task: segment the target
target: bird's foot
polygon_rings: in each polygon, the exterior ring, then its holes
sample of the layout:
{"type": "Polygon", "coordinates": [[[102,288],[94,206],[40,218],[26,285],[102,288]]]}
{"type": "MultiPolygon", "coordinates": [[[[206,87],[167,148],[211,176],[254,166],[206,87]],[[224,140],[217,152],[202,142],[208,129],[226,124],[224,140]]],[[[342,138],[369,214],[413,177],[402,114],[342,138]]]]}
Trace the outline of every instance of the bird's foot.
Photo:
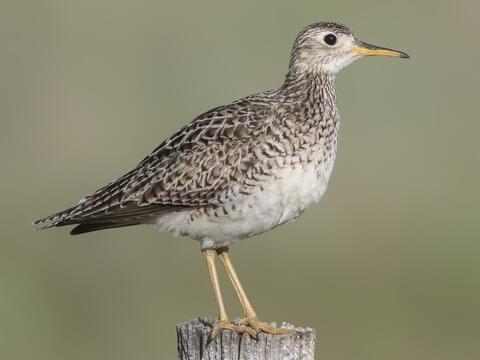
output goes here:
{"type": "Polygon", "coordinates": [[[219,320],[214,326],[211,333],[211,337],[212,339],[218,335],[225,330],[234,332],[240,334],[246,333],[253,338],[257,338],[258,333],[263,332],[269,334],[279,335],[291,333],[291,330],[280,328],[274,327],[264,322],[257,321],[258,319],[251,317],[249,318],[245,317],[238,322],[238,324],[231,323],[229,320],[219,320]]]}
{"type": "Polygon", "coordinates": [[[245,326],[246,325],[238,325],[231,323],[228,319],[226,320],[219,320],[214,326],[210,335],[212,339],[225,330],[235,332],[239,334],[247,333],[248,334],[252,337],[256,337],[257,333],[253,328],[245,326]]]}
{"type": "Polygon", "coordinates": [[[220,333],[225,330],[232,331],[236,331],[238,326],[233,324],[227,319],[225,320],[219,320],[214,326],[211,333],[211,338],[215,337],[220,333]]]}
{"type": "Polygon", "coordinates": [[[256,335],[261,332],[274,335],[279,335],[288,334],[292,333],[292,330],[272,326],[264,322],[259,321],[255,315],[255,317],[251,316],[246,317],[241,319],[238,324],[238,328],[245,328],[250,330],[248,331],[243,331],[250,334],[251,336],[256,338],[256,335]]]}

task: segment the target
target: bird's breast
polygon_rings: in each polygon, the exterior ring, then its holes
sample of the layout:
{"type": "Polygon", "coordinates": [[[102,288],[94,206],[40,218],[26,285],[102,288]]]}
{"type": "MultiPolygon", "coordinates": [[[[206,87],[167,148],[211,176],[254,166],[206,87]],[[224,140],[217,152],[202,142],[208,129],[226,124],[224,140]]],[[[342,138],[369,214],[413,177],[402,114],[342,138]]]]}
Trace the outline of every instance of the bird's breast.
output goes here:
{"type": "Polygon", "coordinates": [[[333,167],[334,161],[334,157],[318,164],[310,164],[283,169],[279,175],[276,183],[271,191],[277,199],[279,222],[277,223],[281,224],[295,219],[302,214],[306,208],[320,200],[326,190],[333,167]]]}
{"type": "Polygon", "coordinates": [[[235,241],[268,231],[279,225],[293,220],[299,217],[307,207],[320,200],[326,189],[332,171],[335,158],[334,154],[325,159],[321,158],[306,162],[293,162],[289,165],[278,169],[267,179],[248,189],[237,189],[237,196],[231,197],[220,207],[205,208],[193,211],[174,214],[163,215],[154,220],[159,230],[166,230],[178,234],[189,236],[200,241],[203,249],[229,246],[235,241]]]}
{"type": "Polygon", "coordinates": [[[320,200],[326,190],[333,167],[334,161],[334,155],[327,160],[317,163],[313,162],[288,166],[278,169],[269,179],[264,181],[247,195],[231,199],[231,206],[227,205],[227,222],[234,223],[241,223],[245,233],[238,237],[247,237],[267,231],[279,225],[296,219],[304,212],[307,207],[320,200]]]}

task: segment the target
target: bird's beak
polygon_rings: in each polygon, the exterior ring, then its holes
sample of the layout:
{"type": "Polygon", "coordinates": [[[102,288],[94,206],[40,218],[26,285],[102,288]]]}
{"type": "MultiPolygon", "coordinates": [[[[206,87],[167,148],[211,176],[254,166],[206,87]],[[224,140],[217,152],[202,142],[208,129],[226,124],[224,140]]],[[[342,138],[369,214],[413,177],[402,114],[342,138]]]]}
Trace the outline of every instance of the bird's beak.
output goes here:
{"type": "Polygon", "coordinates": [[[385,56],[390,57],[411,58],[407,53],[401,51],[385,48],[359,41],[358,40],[357,46],[353,50],[354,53],[361,56],[385,56]]]}

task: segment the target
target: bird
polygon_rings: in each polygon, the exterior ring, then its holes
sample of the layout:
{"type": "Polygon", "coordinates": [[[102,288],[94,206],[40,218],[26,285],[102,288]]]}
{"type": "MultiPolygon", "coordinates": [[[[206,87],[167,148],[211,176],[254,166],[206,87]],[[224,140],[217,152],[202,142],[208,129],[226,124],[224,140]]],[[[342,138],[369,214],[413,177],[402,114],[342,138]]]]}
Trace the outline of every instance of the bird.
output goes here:
{"type": "Polygon", "coordinates": [[[405,52],[377,46],[361,41],[344,25],[333,22],[318,22],[309,25],[299,32],[294,42],[286,75],[282,84],[277,88],[253,94],[202,113],[165,140],[141,161],[134,169],[79,201],[76,205],[35,222],[42,229],[70,225],[76,225],[71,231],[72,235],[101,230],[144,224],[154,225],[157,229],[197,240],[204,255],[219,311],[219,317],[212,329],[212,338],[224,330],[255,335],[261,332],[272,334],[282,334],[288,331],[260,321],[239,279],[229,255],[229,248],[236,242],[270,230],[278,226],[295,220],[311,205],[318,202],[325,193],[335,162],[340,120],[336,101],[335,78],[340,71],[356,60],[371,56],[410,58],[405,52]],[[223,265],[243,310],[244,317],[233,323],[227,314],[216,268],[217,257],[223,265]]]}

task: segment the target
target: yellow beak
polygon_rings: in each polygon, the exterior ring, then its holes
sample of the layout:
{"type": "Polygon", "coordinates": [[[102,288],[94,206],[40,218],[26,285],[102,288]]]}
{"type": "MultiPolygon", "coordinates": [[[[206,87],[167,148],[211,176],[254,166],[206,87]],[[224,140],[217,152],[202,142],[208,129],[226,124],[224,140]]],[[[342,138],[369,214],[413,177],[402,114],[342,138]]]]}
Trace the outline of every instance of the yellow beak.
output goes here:
{"type": "Polygon", "coordinates": [[[396,50],[385,48],[359,41],[358,46],[353,49],[353,52],[361,56],[384,56],[391,57],[410,58],[410,56],[404,52],[396,50]]]}

